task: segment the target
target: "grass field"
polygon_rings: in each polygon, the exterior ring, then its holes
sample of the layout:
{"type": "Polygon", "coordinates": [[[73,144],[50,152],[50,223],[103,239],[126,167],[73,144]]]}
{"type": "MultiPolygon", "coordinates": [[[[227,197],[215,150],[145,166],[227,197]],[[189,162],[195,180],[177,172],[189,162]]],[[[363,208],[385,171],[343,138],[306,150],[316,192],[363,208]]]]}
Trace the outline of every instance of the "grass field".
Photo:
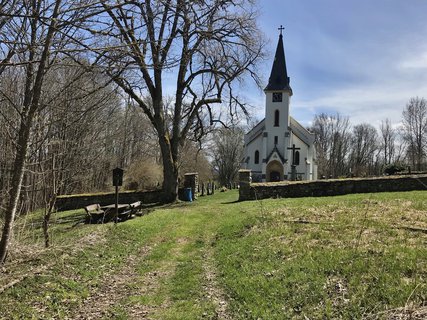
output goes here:
{"type": "Polygon", "coordinates": [[[37,213],[19,220],[8,262],[0,273],[0,319],[9,319],[272,319],[427,319],[427,191],[398,193],[366,194],[318,198],[276,199],[236,203],[238,196],[236,190],[201,198],[194,203],[182,203],[157,209],[149,214],[120,224],[90,225],[73,225],[82,211],[59,212],[51,229],[52,248],[45,250],[37,213]]]}

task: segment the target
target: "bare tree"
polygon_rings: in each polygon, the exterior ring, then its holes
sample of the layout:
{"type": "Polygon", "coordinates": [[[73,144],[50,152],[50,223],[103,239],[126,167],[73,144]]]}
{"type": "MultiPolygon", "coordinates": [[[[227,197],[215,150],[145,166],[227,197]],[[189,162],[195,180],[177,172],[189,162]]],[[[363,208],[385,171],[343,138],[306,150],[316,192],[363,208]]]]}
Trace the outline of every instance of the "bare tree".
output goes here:
{"type": "Polygon", "coordinates": [[[98,62],[103,62],[112,78],[138,105],[146,114],[157,134],[163,162],[163,189],[167,201],[173,201],[177,198],[179,155],[179,150],[190,132],[195,132],[202,136],[206,124],[202,121],[204,113],[211,116],[209,123],[213,123],[213,106],[225,103],[232,114],[240,108],[245,112],[245,107],[233,90],[234,82],[242,80],[246,73],[258,82],[254,66],[263,55],[263,42],[256,23],[256,13],[251,0],[229,0],[221,1],[211,0],[197,1],[179,0],[147,1],[143,2],[123,1],[101,1],[102,8],[107,14],[98,17],[88,31],[98,36],[96,41],[103,44],[106,50],[102,50],[99,46],[94,50],[94,42],[86,42],[86,48],[97,54],[98,62]],[[173,94],[173,108],[166,108],[165,98],[169,94],[173,94]],[[167,118],[173,119],[169,126],[167,118]],[[151,99],[149,104],[144,97],[151,99]]]}
{"type": "Polygon", "coordinates": [[[21,0],[0,0],[0,76],[6,68],[6,65],[9,64],[13,56],[17,53],[18,49],[18,41],[20,40],[23,29],[23,26],[16,24],[11,23],[11,20],[22,12],[24,11],[24,7],[25,3],[21,0]]]}
{"type": "Polygon", "coordinates": [[[212,152],[214,169],[218,177],[219,183],[224,186],[231,184],[236,181],[239,169],[243,156],[244,143],[243,136],[243,130],[237,126],[233,128],[222,128],[217,130],[214,135],[213,140],[212,152]]]}
{"type": "Polygon", "coordinates": [[[386,120],[381,122],[380,130],[380,134],[381,141],[380,146],[381,152],[383,156],[383,165],[389,165],[394,161],[395,155],[396,145],[395,147],[397,132],[392,126],[390,119],[386,119],[386,120]]]}
{"type": "MultiPolygon", "coordinates": [[[[20,12],[11,15],[12,19],[2,19],[2,31],[6,32],[5,38],[11,41],[8,53],[2,50],[1,68],[18,68],[24,77],[25,81],[23,85],[22,94],[18,102],[14,107],[19,115],[19,121],[17,133],[16,148],[12,168],[11,189],[5,208],[5,215],[2,236],[0,242],[0,264],[4,263],[7,255],[7,250],[12,234],[15,217],[21,192],[25,165],[29,147],[31,130],[36,116],[45,106],[42,102],[45,75],[61,52],[66,47],[67,42],[60,31],[71,32],[81,18],[72,3],[63,4],[61,0],[36,0],[34,1],[17,1],[16,4],[20,6],[20,12]],[[11,50],[14,54],[10,55],[11,50]]],[[[81,3],[75,3],[78,7],[81,3]]]]}
{"type": "Polygon", "coordinates": [[[353,133],[351,139],[351,147],[350,162],[352,169],[352,173],[358,176],[364,176],[372,174],[372,170],[374,162],[374,157],[376,152],[378,148],[378,135],[376,130],[371,124],[363,123],[365,124],[360,124],[353,127],[353,133]]]}
{"type": "Polygon", "coordinates": [[[408,144],[407,151],[408,157],[409,157],[413,167],[418,170],[422,170],[423,164],[425,159],[427,143],[427,101],[423,98],[416,97],[410,99],[403,112],[403,126],[404,138],[408,144]]]}
{"type": "Polygon", "coordinates": [[[350,136],[349,131],[350,130],[349,119],[338,114],[334,115],[328,115],[324,113],[315,116],[313,124],[310,130],[315,133],[315,142],[317,153],[318,172],[320,176],[331,177],[336,177],[347,174],[347,159],[349,151],[350,136]]]}

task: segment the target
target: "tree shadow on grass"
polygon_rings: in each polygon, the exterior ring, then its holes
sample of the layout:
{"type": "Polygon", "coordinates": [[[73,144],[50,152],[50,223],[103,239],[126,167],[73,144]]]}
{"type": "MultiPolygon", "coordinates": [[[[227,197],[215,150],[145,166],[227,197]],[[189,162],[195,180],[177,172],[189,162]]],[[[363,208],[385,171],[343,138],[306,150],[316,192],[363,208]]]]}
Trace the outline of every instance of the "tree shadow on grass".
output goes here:
{"type": "Polygon", "coordinates": [[[225,202],[221,202],[220,204],[234,204],[242,202],[241,201],[237,199],[237,200],[225,202]]]}

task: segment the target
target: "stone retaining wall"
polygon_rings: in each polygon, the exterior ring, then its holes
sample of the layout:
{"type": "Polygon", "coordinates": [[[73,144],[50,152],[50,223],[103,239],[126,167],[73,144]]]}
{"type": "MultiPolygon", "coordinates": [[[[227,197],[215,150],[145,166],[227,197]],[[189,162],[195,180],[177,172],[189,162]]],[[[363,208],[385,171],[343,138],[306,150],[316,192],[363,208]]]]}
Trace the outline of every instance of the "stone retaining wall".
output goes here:
{"type": "MultiPolygon", "coordinates": [[[[76,209],[83,208],[88,205],[93,204],[100,204],[101,206],[113,204],[115,203],[115,193],[104,193],[102,194],[80,195],[74,195],[58,196],[56,203],[56,207],[58,211],[72,210],[76,209]]],[[[164,202],[163,201],[164,198],[161,190],[154,190],[156,191],[134,192],[127,192],[119,193],[119,203],[123,203],[127,204],[135,202],[140,201],[144,204],[164,202]]]]}
{"type": "Polygon", "coordinates": [[[250,173],[246,170],[240,172],[240,178],[245,180],[240,180],[239,201],[272,198],[309,197],[329,196],[359,193],[392,192],[400,191],[427,190],[427,175],[396,176],[373,178],[365,178],[339,179],[293,182],[265,183],[251,183],[250,173]]]}

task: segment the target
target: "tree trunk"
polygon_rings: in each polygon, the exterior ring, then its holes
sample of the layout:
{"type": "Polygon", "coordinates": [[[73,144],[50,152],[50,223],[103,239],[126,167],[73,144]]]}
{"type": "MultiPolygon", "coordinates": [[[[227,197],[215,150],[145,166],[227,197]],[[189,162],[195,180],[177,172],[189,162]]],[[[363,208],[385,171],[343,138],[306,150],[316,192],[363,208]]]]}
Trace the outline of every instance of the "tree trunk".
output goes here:
{"type": "Polygon", "coordinates": [[[177,161],[173,159],[171,146],[170,141],[167,136],[159,136],[159,143],[161,148],[163,167],[163,186],[162,188],[165,195],[165,202],[173,202],[177,200],[178,194],[178,170],[177,161]]]}
{"type": "Polygon", "coordinates": [[[4,264],[7,256],[7,249],[12,236],[13,225],[17,210],[21,190],[26,156],[27,154],[29,137],[32,121],[32,115],[25,120],[21,122],[18,144],[18,147],[14,163],[12,181],[12,189],[6,208],[5,219],[2,236],[0,242],[0,265],[4,264]]]}
{"type": "Polygon", "coordinates": [[[54,193],[50,199],[49,204],[47,208],[45,206],[45,210],[43,222],[43,231],[45,242],[45,246],[47,249],[50,245],[49,228],[50,220],[56,201],[57,195],[55,194],[54,193]]]}

